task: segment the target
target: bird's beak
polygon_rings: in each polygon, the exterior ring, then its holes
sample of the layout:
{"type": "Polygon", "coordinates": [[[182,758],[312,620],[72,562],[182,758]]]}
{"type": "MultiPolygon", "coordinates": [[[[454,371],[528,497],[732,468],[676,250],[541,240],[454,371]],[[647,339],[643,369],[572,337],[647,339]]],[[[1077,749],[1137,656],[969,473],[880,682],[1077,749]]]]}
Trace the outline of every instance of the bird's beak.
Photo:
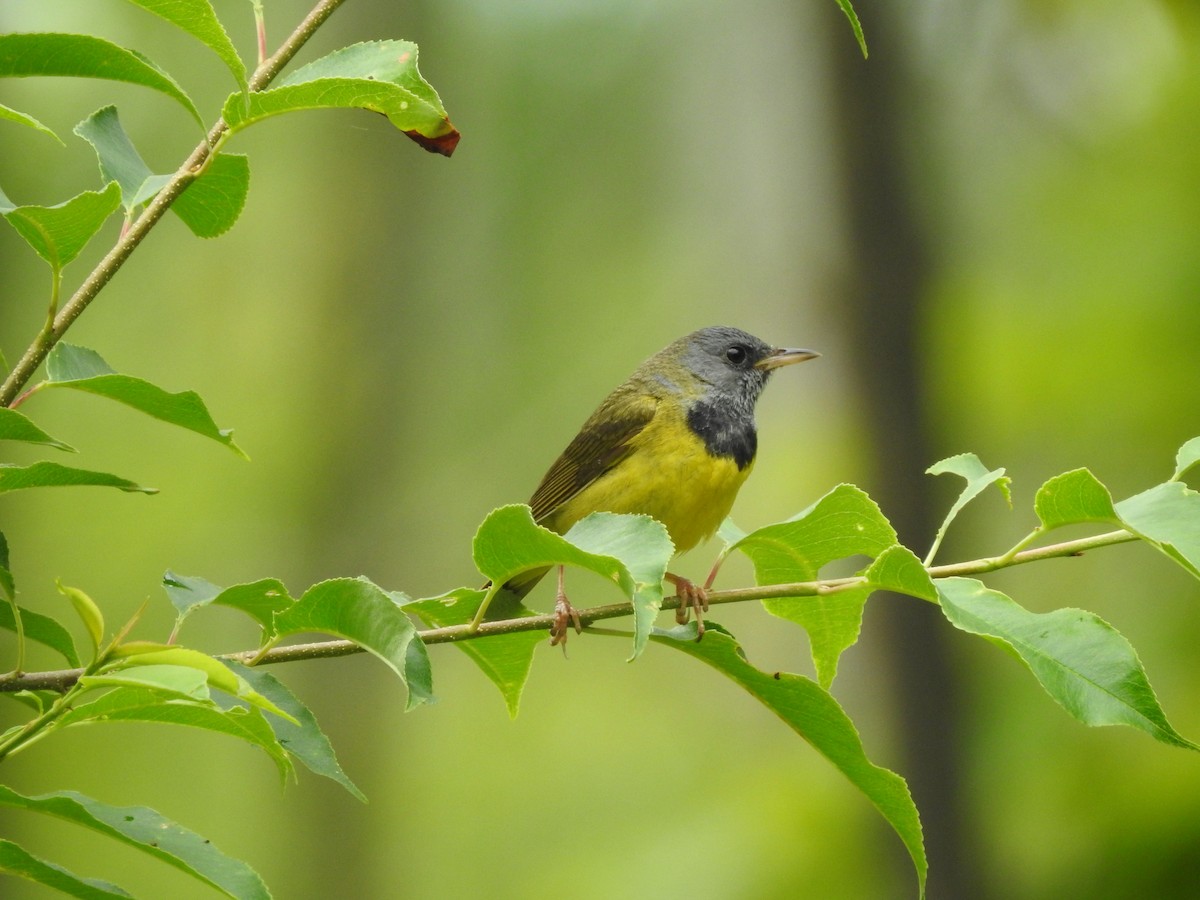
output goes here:
{"type": "Polygon", "coordinates": [[[784,348],[776,348],[768,355],[755,364],[755,368],[768,371],[776,368],[793,364],[816,358],[820,356],[818,352],[806,349],[784,348]]]}

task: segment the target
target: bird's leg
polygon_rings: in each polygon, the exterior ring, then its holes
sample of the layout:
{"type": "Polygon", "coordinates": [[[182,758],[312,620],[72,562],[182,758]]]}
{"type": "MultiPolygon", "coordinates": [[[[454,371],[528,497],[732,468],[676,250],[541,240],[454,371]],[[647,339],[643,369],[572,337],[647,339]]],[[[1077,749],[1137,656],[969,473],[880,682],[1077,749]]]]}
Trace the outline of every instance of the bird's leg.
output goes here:
{"type": "Polygon", "coordinates": [[[708,602],[706,588],[696,584],[685,578],[666,572],[665,579],[675,586],[680,605],[676,610],[676,620],[678,624],[685,624],[688,620],[690,611],[694,611],[697,623],[697,638],[703,636],[705,630],[702,613],[708,611],[708,602]]]}
{"type": "Polygon", "coordinates": [[[558,569],[557,589],[555,602],[554,621],[551,630],[551,646],[562,644],[565,651],[565,645],[568,635],[568,626],[572,624],[578,634],[582,632],[582,624],[578,613],[570,603],[565,593],[564,586],[564,566],[560,565],[558,569]]]}

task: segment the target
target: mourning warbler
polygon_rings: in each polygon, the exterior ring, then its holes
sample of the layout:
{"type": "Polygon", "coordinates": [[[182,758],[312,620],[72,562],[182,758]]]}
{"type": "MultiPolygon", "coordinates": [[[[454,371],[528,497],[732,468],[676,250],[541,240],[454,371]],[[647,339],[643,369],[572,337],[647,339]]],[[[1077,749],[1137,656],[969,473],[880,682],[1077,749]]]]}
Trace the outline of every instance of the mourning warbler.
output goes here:
{"type": "MultiPolygon", "coordinates": [[[[543,478],[529,502],[535,522],[561,534],[588,514],[600,511],[651,515],[666,527],[677,553],[685,552],[713,534],[730,511],[738,491],[753,467],[757,446],[754,407],[771,373],[777,368],[818,357],[815,351],[772,347],[760,339],[733,327],[709,327],[684,336],[648,359],[601,403],[543,478]]],[[[677,620],[686,621],[689,608],[695,609],[702,634],[701,610],[707,607],[706,588],[667,572],[681,600],[677,620]]],[[[563,592],[561,565],[551,644],[564,642],[570,623],[580,630],[580,620],[563,592]]],[[[550,570],[540,569],[521,574],[503,586],[518,598],[523,596],[550,570]]]]}

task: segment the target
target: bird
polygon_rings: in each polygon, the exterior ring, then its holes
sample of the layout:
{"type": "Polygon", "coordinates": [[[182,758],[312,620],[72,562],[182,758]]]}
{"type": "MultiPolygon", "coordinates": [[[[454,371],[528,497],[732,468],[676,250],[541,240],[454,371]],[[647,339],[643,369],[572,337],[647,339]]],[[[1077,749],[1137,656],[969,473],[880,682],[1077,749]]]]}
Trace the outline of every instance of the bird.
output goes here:
{"type": "MultiPolygon", "coordinates": [[[[534,522],[563,535],[577,522],[593,512],[647,514],[665,526],[678,556],[710,537],[729,514],[737,494],[753,468],[757,453],[756,404],[773,370],[820,356],[813,350],[775,347],[737,327],[713,326],[688,333],[649,358],[603,400],[546,473],[529,501],[534,522]]],[[[694,609],[701,636],[711,578],[703,586],[668,571],[664,579],[674,585],[681,602],[675,617],[682,625],[694,609]]],[[[565,594],[563,566],[559,566],[551,645],[565,644],[570,626],[582,632],[581,620],[565,594]]],[[[550,571],[544,568],[522,573],[502,585],[511,600],[520,600],[550,571]]]]}

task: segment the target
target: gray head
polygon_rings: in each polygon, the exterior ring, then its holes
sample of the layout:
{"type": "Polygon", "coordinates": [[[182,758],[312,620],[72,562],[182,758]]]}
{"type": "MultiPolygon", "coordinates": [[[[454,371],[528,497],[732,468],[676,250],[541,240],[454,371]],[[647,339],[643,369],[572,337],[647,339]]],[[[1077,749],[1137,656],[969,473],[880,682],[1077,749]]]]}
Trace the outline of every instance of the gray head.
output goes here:
{"type": "Polygon", "coordinates": [[[816,357],[818,353],[808,350],[777,348],[742,330],[726,326],[715,326],[696,331],[673,344],[662,355],[676,358],[699,384],[703,394],[719,402],[728,403],[743,413],[751,412],[771,372],[776,368],[816,357]]]}
{"type": "Polygon", "coordinates": [[[817,353],[807,350],[776,348],[740,329],[720,326],[702,329],[680,339],[646,362],[640,372],[685,397],[687,423],[693,432],[704,441],[711,454],[732,458],[740,469],[753,461],[757,444],[754,416],[755,405],[771,372],[776,368],[816,357],[817,353]]]}

